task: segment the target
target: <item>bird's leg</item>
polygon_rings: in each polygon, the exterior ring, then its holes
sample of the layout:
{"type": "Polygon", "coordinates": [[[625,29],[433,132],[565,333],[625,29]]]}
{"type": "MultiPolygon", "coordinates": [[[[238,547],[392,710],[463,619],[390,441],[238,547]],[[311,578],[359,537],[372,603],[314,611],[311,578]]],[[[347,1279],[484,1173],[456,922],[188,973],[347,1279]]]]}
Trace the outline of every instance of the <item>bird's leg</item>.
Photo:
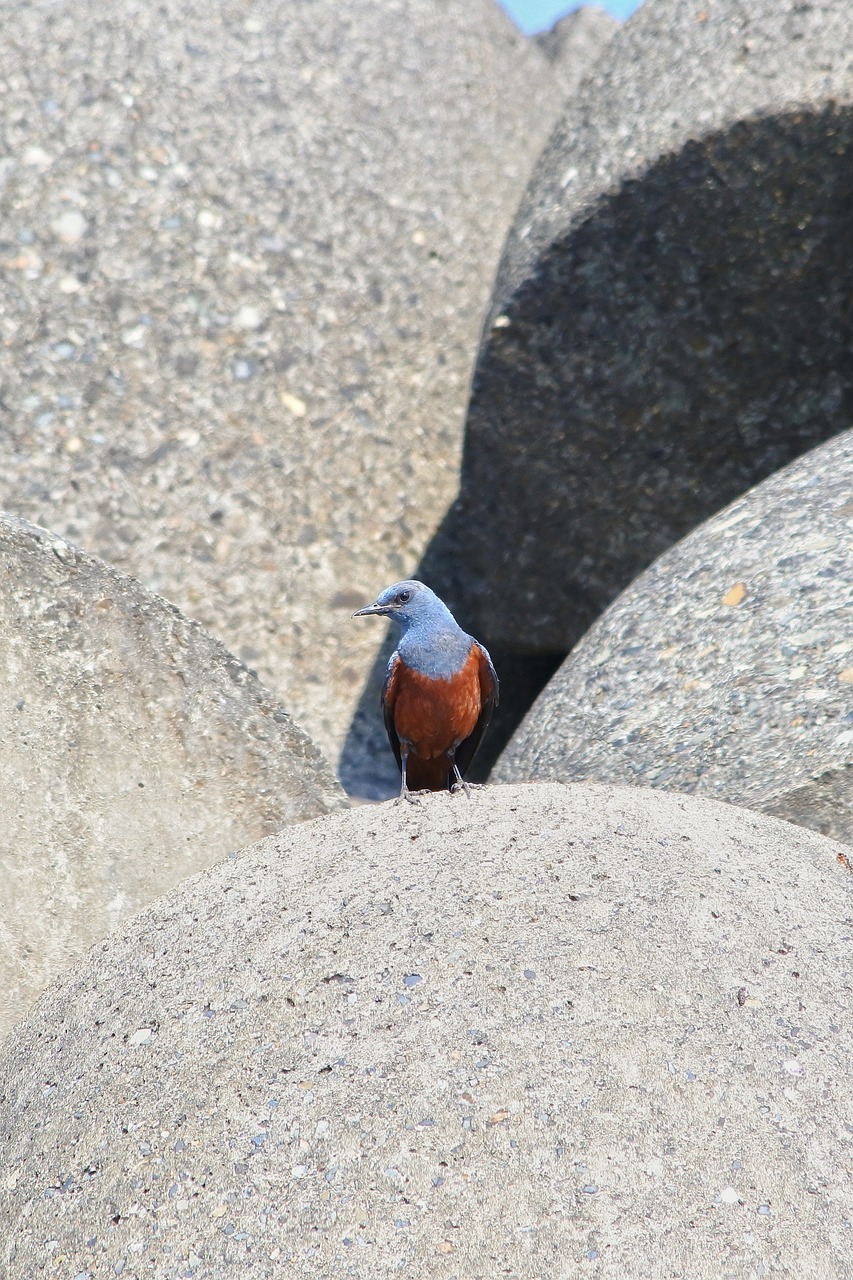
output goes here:
{"type": "Polygon", "coordinates": [[[456,779],[457,786],[461,786],[469,800],[471,795],[469,786],[463,778],[455,761],[455,755],[451,753],[450,757],[453,771],[456,779]]]}
{"type": "Polygon", "coordinates": [[[404,744],[401,740],[400,746],[401,756],[401,788],[399,798],[405,799],[411,803],[420,803],[419,798],[409,790],[407,782],[407,761],[410,748],[408,744],[404,744]]]}

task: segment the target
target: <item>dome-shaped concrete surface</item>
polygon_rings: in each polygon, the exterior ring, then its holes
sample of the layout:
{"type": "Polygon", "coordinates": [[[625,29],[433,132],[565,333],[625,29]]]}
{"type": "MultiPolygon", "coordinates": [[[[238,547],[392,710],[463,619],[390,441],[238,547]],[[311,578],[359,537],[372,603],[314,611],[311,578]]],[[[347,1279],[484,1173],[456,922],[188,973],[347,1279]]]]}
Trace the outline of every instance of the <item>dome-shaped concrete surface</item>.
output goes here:
{"type": "Polygon", "coordinates": [[[0,1050],[1,1264],[10,1280],[45,1274],[277,1278],[286,1275],[540,1280],[588,1274],[616,1277],[850,1277],[853,880],[837,844],[775,820],[703,800],[640,790],[544,785],[499,788],[354,810],[287,830],[186,883],[138,915],[52,990],[0,1050]]]}
{"type": "Polygon", "coordinates": [[[455,493],[470,375],[497,262],[519,198],[563,99],[550,65],[492,0],[237,0],[29,0],[0,6],[0,77],[6,131],[0,169],[0,265],[4,281],[0,507],[45,526],[137,576],[211,629],[281,695],[330,760],[334,760],[377,643],[369,628],[344,629],[354,607],[413,568],[455,493]]]}
{"type": "Polygon", "coordinates": [[[199,626],[134,581],[44,530],[0,515],[0,874],[0,1032],[22,1015],[49,979],[135,910],[188,875],[280,827],[345,806],[345,798],[315,746],[255,677],[199,626]]]}
{"type": "Polygon", "coordinates": [[[791,0],[647,0],[610,41],[552,136],[523,199],[501,265],[475,374],[467,426],[460,496],[420,568],[432,585],[447,592],[484,643],[524,653],[566,653],[614,596],[667,547],[759,480],[851,423],[853,375],[849,301],[853,287],[853,9],[848,0],[804,4],[791,0]]]}
{"type": "Polygon", "coordinates": [[[853,845],[853,430],[814,450],[751,491],[671,549],[621,595],[589,631],[534,704],[493,772],[497,781],[587,780],[691,792],[763,810],[853,845]]]}

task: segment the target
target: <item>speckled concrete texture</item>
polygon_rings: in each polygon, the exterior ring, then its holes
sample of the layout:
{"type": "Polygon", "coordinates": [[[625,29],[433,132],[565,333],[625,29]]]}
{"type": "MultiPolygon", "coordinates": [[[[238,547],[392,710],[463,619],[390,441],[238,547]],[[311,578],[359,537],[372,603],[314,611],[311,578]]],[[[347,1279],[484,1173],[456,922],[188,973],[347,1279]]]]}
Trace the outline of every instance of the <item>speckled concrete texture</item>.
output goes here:
{"type": "Polygon", "coordinates": [[[128,923],[46,996],[0,1050],[0,1235],[4,1273],[11,1280],[40,1276],[274,1278],[289,1275],[541,1280],[587,1274],[618,1278],[851,1277],[851,1220],[853,876],[840,862],[843,846],[775,820],[700,799],[638,790],[546,785],[486,789],[350,811],[287,830],[186,883],[128,923]]]}
{"type": "Polygon", "coordinates": [[[345,626],[352,608],[413,568],[457,488],[463,419],[473,359],[500,251],[527,177],[560,106],[561,92],[547,62],[491,0],[240,0],[31,0],[0,4],[0,237],[3,430],[0,434],[0,505],[105,557],[203,622],[275,689],[330,759],[334,759],[378,640],[368,629],[345,626]]]}
{"type": "Polygon", "coordinates": [[[536,701],[493,772],[500,781],[581,780],[652,786],[701,794],[767,811],[853,845],[853,432],[846,432],[758,486],[665,554],[614,603],[588,633],[536,701]]]}
{"type": "Polygon", "coordinates": [[[48,981],[129,914],[188,875],[280,827],[345,806],[346,799],[316,748],[257,679],[215,640],[162,599],[53,534],[0,515],[0,876],[0,1034],[22,1015],[48,981]]]}
{"type": "Polygon", "coordinates": [[[534,36],[535,42],[550,63],[560,82],[563,93],[567,96],[574,93],[581,81],[590,71],[603,49],[621,24],[604,9],[593,6],[583,6],[562,17],[551,29],[534,36]]]}
{"type": "Polygon", "coordinates": [[[853,422],[849,299],[853,290],[853,6],[846,0],[802,4],[791,0],[648,0],[612,38],[548,143],[517,215],[497,281],[476,372],[467,428],[460,497],[420,569],[448,592],[486,643],[527,652],[567,652],[602,609],[656,556],[751,485],[853,422]]]}

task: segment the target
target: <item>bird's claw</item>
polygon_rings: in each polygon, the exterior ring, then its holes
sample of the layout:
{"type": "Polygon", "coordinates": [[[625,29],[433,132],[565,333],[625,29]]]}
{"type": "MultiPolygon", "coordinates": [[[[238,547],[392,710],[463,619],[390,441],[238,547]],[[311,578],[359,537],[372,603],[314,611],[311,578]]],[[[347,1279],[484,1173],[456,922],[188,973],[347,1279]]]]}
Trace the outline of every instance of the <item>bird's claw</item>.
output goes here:
{"type": "Polygon", "coordinates": [[[456,763],[455,759],[451,756],[452,767],[456,781],[450,788],[451,794],[453,794],[461,788],[465,791],[466,797],[470,800],[471,794],[469,785],[464,779],[456,763]]]}

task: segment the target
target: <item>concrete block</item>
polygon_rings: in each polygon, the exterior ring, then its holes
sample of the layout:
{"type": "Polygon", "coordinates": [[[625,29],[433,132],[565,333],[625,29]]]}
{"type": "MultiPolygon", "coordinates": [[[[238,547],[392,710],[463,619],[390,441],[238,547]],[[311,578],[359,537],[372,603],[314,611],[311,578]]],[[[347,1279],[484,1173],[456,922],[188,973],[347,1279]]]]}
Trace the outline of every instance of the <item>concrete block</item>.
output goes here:
{"type": "Polygon", "coordinates": [[[291,828],[187,882],[127,923],[50,992],[0,1049],[1,1255],[9,1280],[23,1280],[60,1257],[66,1274],[181,1273],[273,1279],[291,1270],[332,1277],[494,1277],[728,1275],[848,1277],[851,1191],[851,877],[839,845],[786,823],[705,800],[650,791],[553,785],[504,787],[357,809],[291,828]]]}

